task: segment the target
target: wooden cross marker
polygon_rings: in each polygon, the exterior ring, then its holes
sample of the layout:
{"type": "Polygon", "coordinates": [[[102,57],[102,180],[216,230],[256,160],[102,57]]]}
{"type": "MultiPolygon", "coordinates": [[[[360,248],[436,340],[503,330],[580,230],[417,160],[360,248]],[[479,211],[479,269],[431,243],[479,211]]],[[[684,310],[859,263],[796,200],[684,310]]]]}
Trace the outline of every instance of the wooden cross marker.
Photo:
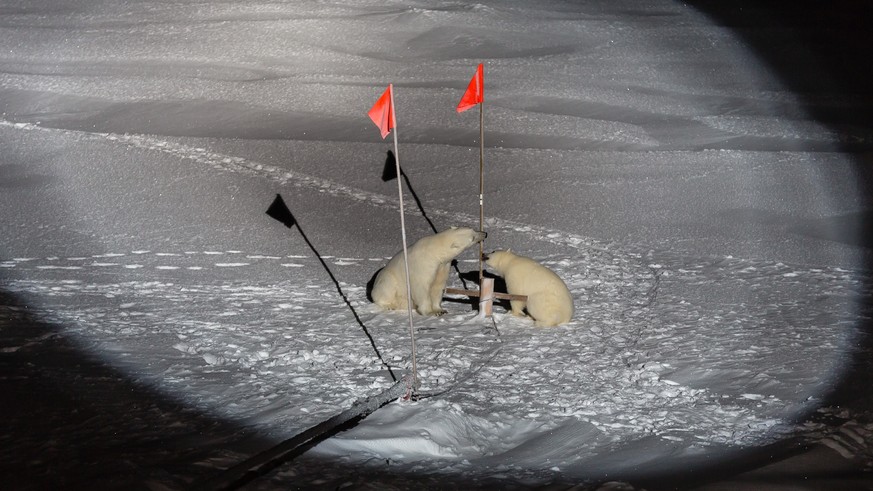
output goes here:
{"type": "Polygon", "coordinates": [[[469,297],[477,297],[480,299],[479,304],[479,317],[484,318],[491,318],[493,309],[493,302],[494,298],[521,301],[527,301],[527,296],[523,295],[515,295],[504,293],[494,292],[494,278],[483,278],[481,284],[480,291],[478,291],[450,288],[445,289],[445,294],[462,295],[469,297]]]}

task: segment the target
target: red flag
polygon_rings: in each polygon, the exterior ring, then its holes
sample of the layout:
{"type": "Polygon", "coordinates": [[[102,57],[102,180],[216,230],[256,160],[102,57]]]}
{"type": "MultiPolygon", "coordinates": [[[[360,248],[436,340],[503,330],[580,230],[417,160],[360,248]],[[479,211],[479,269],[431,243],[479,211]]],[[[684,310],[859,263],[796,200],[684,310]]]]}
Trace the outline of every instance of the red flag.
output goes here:
{"type": "Polygon", "coordinates": [[[459,113],[467,110],[484,101],[484,87],[483,64],[479,63],[475,76],[471,80],[465,93],[457,106],[457,112],[459,113]]]}
{"type": "Polygon", "coordinates": [[[389,134],[391,129],[395,127],[395,119],[392,98],[392,86],[390,83],[387,89],[368,112],[369,117],[380,130],[383,139],[389,134]]]}

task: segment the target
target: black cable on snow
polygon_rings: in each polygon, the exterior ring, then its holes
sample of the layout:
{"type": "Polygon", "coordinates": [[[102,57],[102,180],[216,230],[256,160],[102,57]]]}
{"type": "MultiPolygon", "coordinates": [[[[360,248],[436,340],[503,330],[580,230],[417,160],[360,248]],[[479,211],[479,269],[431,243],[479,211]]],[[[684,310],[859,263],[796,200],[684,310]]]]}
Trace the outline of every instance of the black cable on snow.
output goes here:
{"type": "Polygon", "coordinates": [[[357,401],[347,410],[282,442],[271,448],[259,453],[211,478],[195,484],[192,489],[200,491],[227,490],[234,490],[255,479],[268,473],[280,465],[289,461],[303,453],[318,443],[334,435],[345,428],[346,424],[352,422],[356,423],[379,408],[404,395],[407,390],[407,381],[402,379],[379,394],[357,401]]]}

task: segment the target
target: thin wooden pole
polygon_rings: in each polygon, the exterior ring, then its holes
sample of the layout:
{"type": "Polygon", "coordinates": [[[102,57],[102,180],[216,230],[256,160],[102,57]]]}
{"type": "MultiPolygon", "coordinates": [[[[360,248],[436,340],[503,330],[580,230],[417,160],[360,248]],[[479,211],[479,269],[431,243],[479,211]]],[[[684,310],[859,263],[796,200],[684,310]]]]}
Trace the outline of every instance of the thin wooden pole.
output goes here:
{"type": "Polygon", "coordinates": [[[402,186],[400,175],[400,162],[398,148],[398,137],[395,106],[394,101],[393,84],[389,84],[389,89],[391,100],[395,163],[397,176],[400,211],[401,227],[403,243],[403,249],[405,273],[406,277],[407,302],[408,306],[407,310],[412,349],[412,376],[409,383],[409,389],[411,394],[415,394],[419,385],[417,373],[416,346],[412,312],[413,304],[412,300],[408,260],[407,243],[407,239],[405,225],[404,208],[402,186]]]}

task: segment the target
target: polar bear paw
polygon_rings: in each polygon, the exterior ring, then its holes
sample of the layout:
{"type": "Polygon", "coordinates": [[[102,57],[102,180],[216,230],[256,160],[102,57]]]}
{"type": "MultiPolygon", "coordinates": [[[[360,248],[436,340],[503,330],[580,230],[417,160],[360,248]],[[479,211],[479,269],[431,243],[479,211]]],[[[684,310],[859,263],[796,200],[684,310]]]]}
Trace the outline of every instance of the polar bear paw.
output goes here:
{"type": "Polygon", "coordinates": [[[446,309],[438,308],[436,309],[418,309],[419,314],[426,316],[441,316],[447,313],[446,309]]]}

